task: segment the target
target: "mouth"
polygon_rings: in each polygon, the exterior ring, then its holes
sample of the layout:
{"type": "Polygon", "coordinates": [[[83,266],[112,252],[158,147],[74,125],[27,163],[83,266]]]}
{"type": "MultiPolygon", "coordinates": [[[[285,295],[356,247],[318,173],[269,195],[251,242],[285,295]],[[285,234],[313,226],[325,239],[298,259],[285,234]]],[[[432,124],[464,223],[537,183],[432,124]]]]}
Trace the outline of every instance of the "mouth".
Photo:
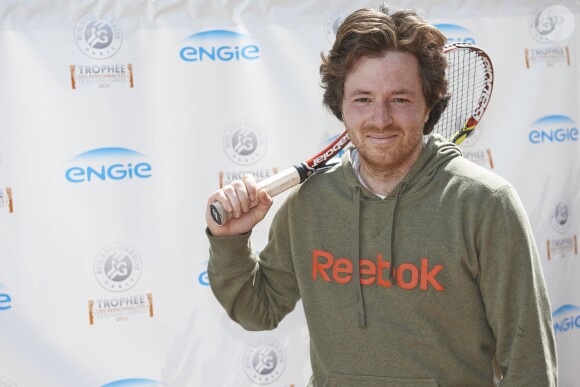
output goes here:
{"type": "Polygon", "coordinates": [[[366,137],[372,144],[383,145],[388,145],[394,142],[395,142],[398,137],[397,134],[391,133],[370,133],[372,134],[367,134],[366,137]]]}

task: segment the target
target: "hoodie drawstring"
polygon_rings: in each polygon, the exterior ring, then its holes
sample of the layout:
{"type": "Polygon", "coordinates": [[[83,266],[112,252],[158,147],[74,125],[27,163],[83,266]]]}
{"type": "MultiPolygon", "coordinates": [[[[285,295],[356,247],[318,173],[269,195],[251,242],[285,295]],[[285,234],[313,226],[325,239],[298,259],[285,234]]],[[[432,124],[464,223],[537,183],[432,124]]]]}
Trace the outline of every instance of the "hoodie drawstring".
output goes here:
{"type": "MultiPolygon", "coordinates": [[[[354,190],[352,210],[353,210],[352,217],[353,230],[352,235],[353,236],[352,245],[354,294],[356,307],[357,324],[360,328],[366,326],[366,312],[364,306],[364,301],[362,293],[362,287],[360,279],[360,187],[356,186],[354,190]]],[[[398,208],[401,197],[407,186],[407,183],[402,183],[395,196],[395,202],[393,208],[390,237],[391,257],[390,261],[389,278],[395,279],[396,254],[395,249],[395,232],[397,220],[398,208]]]]}
{"type": "Polygon", "coordinates": [[[357,317],[357,325],[363,328],[366,324],[366,313],[364,307],[364,302],[362,294],[362,286],[360,282],[360,224],[360,187],[356,185],[353,197],[353,213],[352,222],[354,229],[352,234],[353,236],[352,246],[353,268],[354,291],[357,317]]]}
{"type": "Polygon", "coordinates": [[[397,192],[395,198],[395,202],[393,208],[391,227],[390,244],[391,257],[390,264],[390,271],[389,275],[391,279],[394,279],[396,274],[395,271],[395,263],[396,259],[395,246],[395,238],[396,220],[398,212],[398,208],[400,197],[406,188],[407,182],[402,183],[397,192]]]}

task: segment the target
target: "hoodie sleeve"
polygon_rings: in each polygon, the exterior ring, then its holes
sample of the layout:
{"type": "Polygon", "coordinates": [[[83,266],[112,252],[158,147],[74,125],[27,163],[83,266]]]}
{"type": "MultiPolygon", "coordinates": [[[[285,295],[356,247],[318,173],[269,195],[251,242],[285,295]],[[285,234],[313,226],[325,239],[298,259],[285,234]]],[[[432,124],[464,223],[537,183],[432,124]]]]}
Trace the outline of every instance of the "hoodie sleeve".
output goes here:
{"type": "Polygon", "coordinates": [[[552,327],[551,310],[543,275],[540,259],[525,210],[513,187],[507,186],[498,190],[492,197],[477,233],[476,241],[479,252],[480,272],[479,283],[486,311],[488,321],[496,337],[496,359],[503,376],[500,386],[556,386],[557,370],[555,343],[552,327]]]}
{"type": "Polygon", "coordinates": [[[277,238],[276,224],[286,223],[275,220],[282,211],[278,211],[270,232],[270,241],[258,259],[250,241],[250,234],[232,237],[220,238],[213,237],[206,229],[210,244],[210,259],[208,265],[208,275],[211,288],[215,296],[231,318],[247,330],[270,330],[276,328],[285,315],[293,310],[299,298],[299,292],[287,238],[277,238]]]}

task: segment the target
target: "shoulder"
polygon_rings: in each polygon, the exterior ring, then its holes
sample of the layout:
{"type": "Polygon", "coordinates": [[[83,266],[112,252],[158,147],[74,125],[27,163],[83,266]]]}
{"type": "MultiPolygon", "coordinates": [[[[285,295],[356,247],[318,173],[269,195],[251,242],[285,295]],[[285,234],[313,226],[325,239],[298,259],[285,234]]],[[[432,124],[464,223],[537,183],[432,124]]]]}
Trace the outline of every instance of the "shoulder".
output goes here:
{"type": "Polygon", "coordinates": [[[345,194],[348,189],[345,180],[345,169],[350,167],[339,163],[328,170],[315,173],[311,176],[303,183],[289,191],[284,204],[287,206],[299,206],[308,205],[308,203],[318,203],[324,200],[335,200],[337,196],[345,194]]]}
{"type": "Polygon", "coordinates": [[[444,169],[444,173],[448,174],[447,188],[452,188],[447,191],[455,192],[455,200],[464,201],[471,203],[470,207],[472,211],[477,207],[481,210],[481,214],[496,214],[497,216],[518,218],[522,220],[526,218],[524,206],[515,188],[509,181],[493,172],[482,167],[462,157],[458,157],[446,165],[444,169]]]}
{"type": "Polygon", "coordinates": [[[504,178],[495,173],[472,162],[462,157],[457,157],[452,160],[445,166],[444,171],[449,177],[451,180],[455,180],[468,187],[470,186],[474,188],[481,189],[491,192],[495,192],[507,190],[509,191],[512,187],[511,183],[504,178]]]}

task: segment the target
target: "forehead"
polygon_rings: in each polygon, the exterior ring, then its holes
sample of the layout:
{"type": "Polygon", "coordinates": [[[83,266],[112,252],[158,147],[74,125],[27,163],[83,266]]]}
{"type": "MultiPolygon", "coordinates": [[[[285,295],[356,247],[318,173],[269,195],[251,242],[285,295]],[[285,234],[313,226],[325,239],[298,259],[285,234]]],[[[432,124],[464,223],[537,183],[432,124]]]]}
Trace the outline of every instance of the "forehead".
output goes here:
{"type": "Polygon", "coordinates": [[[406,51],[395,51],[389,50],[375,56],[363,56],[356,61],[353,67],[348,73],[345,78],[345,93],[349,89],[362,87],[366,87],[372,89],[388,89],[393,87],[400,88],[403,86],[407,89],[422,91],[422,86],[420,68],[419,62],[416,56],[406,51]]]}

